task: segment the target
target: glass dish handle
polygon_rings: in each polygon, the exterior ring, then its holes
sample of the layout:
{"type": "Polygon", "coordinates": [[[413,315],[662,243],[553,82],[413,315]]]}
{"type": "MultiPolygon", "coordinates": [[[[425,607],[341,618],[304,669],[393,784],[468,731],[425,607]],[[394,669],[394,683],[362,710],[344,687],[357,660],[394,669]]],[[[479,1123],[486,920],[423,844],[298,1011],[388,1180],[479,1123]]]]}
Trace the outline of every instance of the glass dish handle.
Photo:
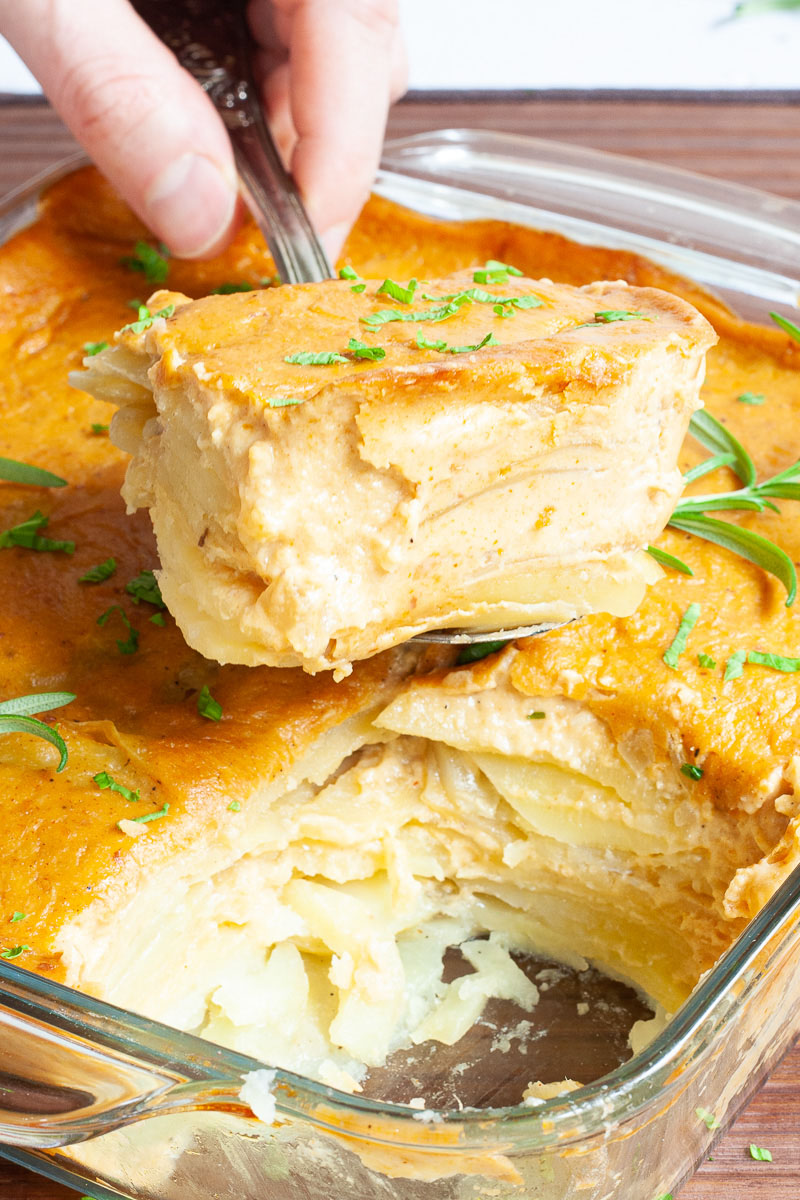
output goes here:
{"type": "MultiPolygon", "coordinates": [[[[97,1010],[86,1012],[87,998],[80,996],[82,1011],[67,998],[71,992],[4,963],[0,977],[0,1143],[31,1149],[47,1149],[79,1142],[149,1116],[201,1108],[234,1107],[249,1111],[239,1096],[244,1074],[235,1076],[214,1068],[213,1061],[198,1062],[195,1077],[176,1067],[166,1045],[159,1046],[160,1026],[149,1026],[156,1035],[152,1054],[130,1054],[121,1043],[123,1039],[108,1006],[90,1004],[97,1010]],[[59,992],[59,1004],[53,1004],[53,991],[59,992]]],[[[164,1034],[181,1040],[180,1034],[164,1029],[164,1034]]]]}

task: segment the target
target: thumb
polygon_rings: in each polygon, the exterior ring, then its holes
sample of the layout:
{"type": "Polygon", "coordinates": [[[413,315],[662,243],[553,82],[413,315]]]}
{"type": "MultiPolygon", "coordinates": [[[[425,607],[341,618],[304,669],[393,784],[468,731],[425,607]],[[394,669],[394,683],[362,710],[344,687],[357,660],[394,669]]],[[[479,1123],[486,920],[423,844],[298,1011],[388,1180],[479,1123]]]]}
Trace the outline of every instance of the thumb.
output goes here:
{"type": "Polygon", "coordinates": [[[30,67],[69,128],[136,213],[177,256],[206,257],[225,246],[233,230],[237,208],[237,183],[231,148],[225,128],[208,98],[125,0],[0,0],[0,29],[30,67]]]}

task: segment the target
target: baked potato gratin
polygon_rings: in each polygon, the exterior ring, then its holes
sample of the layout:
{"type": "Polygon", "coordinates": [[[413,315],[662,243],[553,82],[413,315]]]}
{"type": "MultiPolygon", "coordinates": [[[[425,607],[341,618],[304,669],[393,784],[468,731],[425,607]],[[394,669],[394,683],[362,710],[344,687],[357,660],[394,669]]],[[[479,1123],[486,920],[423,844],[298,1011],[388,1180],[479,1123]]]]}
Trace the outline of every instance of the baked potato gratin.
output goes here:
{"type": "MultiPolygon", "coordinates": [[[[0,856],[3,957],[111,1001],[349,1089],[396,1047],[426,1040],[455,1041],[478,1017],[488,996],[503,996],[532,1011],[538,993],[513,956],[530,949],[579,966],[588,961],[634,984],[654,1006],[672,1013],[798,860],[799,631],[782,583],[749,561],[683,531],[667,530],[657,545],[693,573],[666,570],[630,617],[598,614],[465,665],[405,647],[360,661],[343,681],[294,669],[221,665],[190,647],[165,608],[153,575],[159,563],[148,513],[127,514],[119,493],[128,459],[105,436],[112,406],[67,386],[66,372],[110,337],[147,270],[185,295],[255,285],[271,268],[256,232],[247,226],[225,257],[207,265],[164,261],[141,229],[94,172],[86,169],[49,190],[39,220],[0,250],[3,482],[0,488],[0,776],[8,852],[0,856]],[[441,963],[447,946],[460,946],[472,973],[444,984],[441,963]],[[41,467],[66,480],[25,477],[8,459],[41,467]]],[[[347,257],[364,277],[448,276],[494,258],[577,287],[600,275],[681,292],[708,315],[722,338],[709,354],[704,403],[750,446],[760,477],[790,466],[798,413],[798,350],[782,332],[743,325],[712,299],[643,260],[496,223],[441,225],[373,200],[347,245],[347,257]]],[[[761,531],[800,559],[800,533],[789,502],[777,510],[734,512],[730,528],[761,531]]],[[[180,313],[148,342],[118,342],[145,390],[142,358],[182,335],[180,313]]],[[[735,485],[727,465],[719,465],[693,488],[723,491],[735,485]]],[[[560,340],[605,357],[595,328],[560,340]]],[[[263,417],[303,423],[315,409],[302,405],[263,417]]],[[[664,463],[683,416],[664,421],[664,463]]],[[[691,440],[681,456],[683,469],[698,464],[701,448],[691,440]]],[[[686,312],[678,300],[661,313],[665,327],[686,312]]],[[[242,310],[260,314],[267,301],[245,295],[242,310]]],[[[674,493],[667,465],[656,508],[674,493]]],[[[580,315],[593,315],[592,290],[580,294],[580,315]]],[[[442,377],[439,357],[424,359],[423,372],[442,377]]],[[[623,464],[640,487],[639,461],[623,464]]],[[[626,487],[625,472],[610,464],[611,477],[626,487]]]]}
{"type": "Polygon", "coordinates": [[[147,301],[148,318],[130,324],[72,380],[77,386],[121,407],[110,428],[113,442],[133,455],[122,493],[130,510],[148,508],[156,534],[161,592],[189,645],[217,661],[349,671],[351,663],[435,627],[499,628],[562,621],[596,611],[628,616],[659,571],[644,549],[664,528],[682,486],[676,458],[702,383],[705,351],[715,338],[707,321],[686,302],[660,291],[603,283],[580,288],[522,277],[497,269],[464,272],[436,282],[336,281],[190,300],[180,293],[159,291],[147,301]]]}

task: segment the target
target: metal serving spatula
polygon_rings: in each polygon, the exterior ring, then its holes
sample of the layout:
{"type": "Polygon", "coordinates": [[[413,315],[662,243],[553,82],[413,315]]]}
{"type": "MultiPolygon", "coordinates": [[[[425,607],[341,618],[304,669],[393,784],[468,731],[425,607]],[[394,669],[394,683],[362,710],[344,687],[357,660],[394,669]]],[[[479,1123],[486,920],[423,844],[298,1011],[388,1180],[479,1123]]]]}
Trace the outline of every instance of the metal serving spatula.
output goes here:
{"type": "MultiPolygon", "coordinates": [[[[238,169],[247,190],[253,213],[273,256],[281,279],[287,283],[319,282],[335,274],[305,210],[296,185],[284,167],[264,116],[251,64],[252,49],[243,0],[158,0],[132,0],[133,7],[170,49],[211,98],[229,132],[238,169]]],[[[429,631],[416,635],[414,641],[462,645],[499,642],[544,633],[562,623],[547,623],[502,630],[453,629],[429,631]]]]}

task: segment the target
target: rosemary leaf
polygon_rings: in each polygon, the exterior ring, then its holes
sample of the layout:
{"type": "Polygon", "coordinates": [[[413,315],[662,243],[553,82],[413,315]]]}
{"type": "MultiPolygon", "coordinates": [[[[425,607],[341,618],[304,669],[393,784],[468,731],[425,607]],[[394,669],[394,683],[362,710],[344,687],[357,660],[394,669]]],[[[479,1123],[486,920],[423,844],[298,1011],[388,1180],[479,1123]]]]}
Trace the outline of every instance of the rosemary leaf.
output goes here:
{"type": "Polygon", "coordinates": [[[59,488],[67,486],[67,481],[60,477],[44,469],[8,458],[0,457],[0,480],[26,485],[59,488]]]}
{"type": "Polygon", "coordinates": [[[652,545],[648,545],[645,550],[661,565],[678,571],[689,576],[693,576],[694,572],[684,561],[677,557],[652,545]]]}
{"type": "Polygon", "coordinates": [[[60,734],[55,729],[43,722],[31,716],[8,714],[10,715],[0,715],[0,734],[5,734],[18,732],[30,734],[48,742],[59,750],[60,760],[56,769],[59,773],[66,766],[68,755],[66,744],[60,734]]]}
{"type": "Polygon", "coordinates": [[[708,458],[685,473],[683,477],[685,486],[713,471],[725,466],[731,466],[735,461],[735,455],[727,453],[721,453],[708,458]]]}
{"type": "Polygon", "coordinates": [[[29,716],[67,705],[76,699],[75,694],[67,692],[41,692],[27,695],[0,702],[0,717],[9,716],[29,716]]]}
{"type": "Polygon", "coordinates": [[[677,511],[669,522],[670,526],[716,544],[742,557],[774,575],[782,582],[787,592],[786,607],[792,606],[797,590],[797,578],[794,564],[787,554],[771,541],[752,531],[730,523],[698,514],[685,515],[677,511]]]}
{"type": "Polygon", "coordinates": [[[729,430],[707,411],[703,409],[693,415],[690,422],[689,431],[703,446],[714,454],[732,455],[731,467],[745,486],[751,486],[756,483],[757,476],[754,464],[750,456],[738,440],[731,434],[729,430]]]}

